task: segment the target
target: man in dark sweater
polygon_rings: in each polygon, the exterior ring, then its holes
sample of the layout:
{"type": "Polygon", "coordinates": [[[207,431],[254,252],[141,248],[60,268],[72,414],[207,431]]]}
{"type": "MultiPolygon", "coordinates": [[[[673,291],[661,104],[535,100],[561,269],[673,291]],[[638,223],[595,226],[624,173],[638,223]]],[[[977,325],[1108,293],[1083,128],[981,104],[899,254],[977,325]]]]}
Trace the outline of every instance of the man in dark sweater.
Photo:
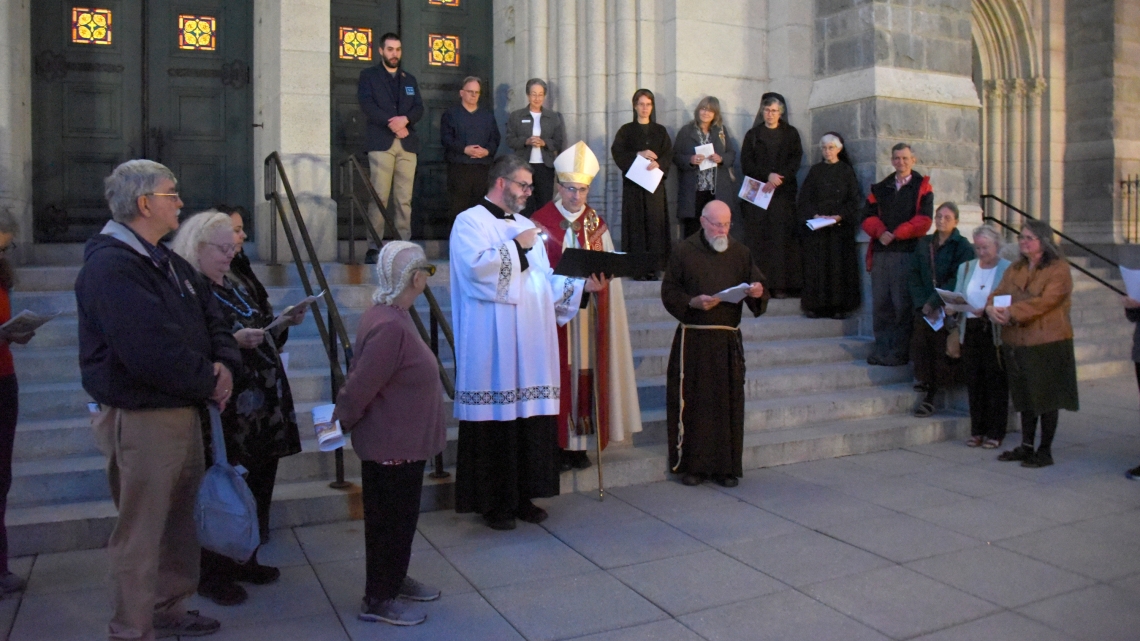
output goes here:
{"type": "Polygon", "coordinates": [[[488,109],[480,108],[481,78],[470,76],[465,78],[460,92],[461,104],[452,107],[442,115],[440,133],[448,168],[447,187],[450,198],[449,218],[453,219],[457,214],[478,204],[483,198],[488,188],[488,174],[500,141],[500,133],[493,113],[488,109]]]}
{"type": "MultiPolygon", "coordinates": [[[[424,114],[424,106],[415,77],[401,69],[402,45],[398,35],[386,32],[380,39],[377,47],[382,63],[361,71],[358,83],[358,102],[366,117],[366,142],[372,183],[382,203],[387,207],[390,194],[395,191],[390,212],[400,239],[407,240],[411,234],[411,206],[414,179],[420,143],[414,127],[424,114]]],[[[369,216],[378,233],[383,237],[385,224],[375,204],[370,203],[369,216]]]]}
{"type": "Polygon", "coordinates": [[[82,386],[102,407],[94,422],[96,441],[108,458],[108,477],[119,516],[108,543],[114,614],[108,628],[109,639],[142,639],[210,634],[220,627],[218,621],[186,610],[184,600],[196,592],[199,576],[199,551],[194,516],[195,498],[203,471],[203,446],[199,411],[209,400],[224,406],[233,390],[231,373],[241,366],[241,354],[206,280],[187,262],[159,242],[162,237],[177,228],[180,199],[173,174],[165,166],[148,160],[131,160],[117,167],[105,181],[105,193],[113,219],[86,244],[84,263],[75,284],[82,386]]]}
{"type": "Polygon", "coordinates": [[[933,192],[928,178],[912,170],[916,159],[909,145],[900,142],[892,148],[891,163],[896,171],[871,187],[864,210],[863,230],[871,237],[866,258],[867,269],[871,274],[872,285],[874,346],[867,362],[873,365],[897,366],[908,363],[913,319],[913,308],[907,284],[907,278],[917,240],[926,234],[932,224],[933,208],[933,192]]]}

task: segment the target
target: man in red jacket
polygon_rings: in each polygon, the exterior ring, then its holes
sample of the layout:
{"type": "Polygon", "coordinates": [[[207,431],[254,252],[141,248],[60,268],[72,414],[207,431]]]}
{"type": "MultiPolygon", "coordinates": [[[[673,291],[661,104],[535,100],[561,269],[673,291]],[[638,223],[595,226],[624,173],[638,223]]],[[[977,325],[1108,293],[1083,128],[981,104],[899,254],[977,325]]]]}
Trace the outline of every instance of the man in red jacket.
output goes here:
{"type": "Polygon", "coordinates": [[[892,148],[891,164],[896,171],[871,187],[864,210],[863,230],[870,236],[866,259],[867,270],[871,273],[872,284],[874,347],[867,361],[870,365],[904,366],[909,360],[913,307],[907,287],[907,277],[917,240],[926,234],[932,224],[933,206],[933,192],[929,178],[911,170],[917,160],[908,144],[899,143],[892,148]]]}

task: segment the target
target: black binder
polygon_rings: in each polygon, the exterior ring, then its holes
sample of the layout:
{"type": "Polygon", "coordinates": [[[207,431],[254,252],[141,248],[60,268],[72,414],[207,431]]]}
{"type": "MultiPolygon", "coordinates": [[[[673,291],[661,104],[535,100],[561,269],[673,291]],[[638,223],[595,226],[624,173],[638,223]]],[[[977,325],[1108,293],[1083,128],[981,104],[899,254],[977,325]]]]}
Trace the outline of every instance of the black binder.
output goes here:
{"type": "Polygon", "coordinates": [[[603,274],[608,278],[635,277],[644,276],[654,264],[652,256],[644,253],[629,254],[568,248],[563,250],[562,256],[553,273],[570,277],[587,278],[593,274],[603,274]]]}

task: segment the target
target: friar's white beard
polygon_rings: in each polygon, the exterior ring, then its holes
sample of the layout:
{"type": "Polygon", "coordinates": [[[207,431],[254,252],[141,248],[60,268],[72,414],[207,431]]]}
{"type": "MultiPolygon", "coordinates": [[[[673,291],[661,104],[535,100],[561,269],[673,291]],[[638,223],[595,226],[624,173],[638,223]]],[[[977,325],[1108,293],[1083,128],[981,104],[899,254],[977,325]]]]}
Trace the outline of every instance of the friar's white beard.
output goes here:
{"type": "Polygon", "coordinates": [[[727,250],[729,244],[727,235],[714,238],[709,238],[707,232],[705,235],[706,239],[715,251],[722,253],[727,250]]]}

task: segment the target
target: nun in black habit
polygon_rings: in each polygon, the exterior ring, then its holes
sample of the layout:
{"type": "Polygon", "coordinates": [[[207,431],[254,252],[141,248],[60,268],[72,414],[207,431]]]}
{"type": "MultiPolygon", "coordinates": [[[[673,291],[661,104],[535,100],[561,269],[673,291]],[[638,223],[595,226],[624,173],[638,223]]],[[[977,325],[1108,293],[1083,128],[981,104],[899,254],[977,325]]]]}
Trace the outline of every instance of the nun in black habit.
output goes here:
{"type": "Polygon", "coordinates": [[[633,96],[634,120],[619,129],[611,146],[612,157],[623,173],[621,236],[622,251],[628,253],[646,253],[652,256],[651,264],[646,265],[645,274],[640,280],[656,280],[669,255],[671,243],[665,184],[672,161],[672,139],[665,127],[655,122],[655,98],[649,89],[638,89],[633,96]],[[651,193],[624,176],[639,154],[650,161],[649,169],[659,167],[665,174],[655,191],[651,193]]]}
{"type": "Polygon", "coordinates": [[[744,174],[765,183],[763,191],[775,193],[766,210],[745,201],[741,201],[741,216],[744,222],[749,246],[756,264],[767,277],[773,298],[798,297],[803,284],[800,239],[797,228],[800,223],[796,213],[797,182],[796,174],[804,157],[799,131],[786,122],[786,100],[779,94],[770,92],[763,95],[757,124],[745,135],[741,150],[741,165],[744,174]]]}

